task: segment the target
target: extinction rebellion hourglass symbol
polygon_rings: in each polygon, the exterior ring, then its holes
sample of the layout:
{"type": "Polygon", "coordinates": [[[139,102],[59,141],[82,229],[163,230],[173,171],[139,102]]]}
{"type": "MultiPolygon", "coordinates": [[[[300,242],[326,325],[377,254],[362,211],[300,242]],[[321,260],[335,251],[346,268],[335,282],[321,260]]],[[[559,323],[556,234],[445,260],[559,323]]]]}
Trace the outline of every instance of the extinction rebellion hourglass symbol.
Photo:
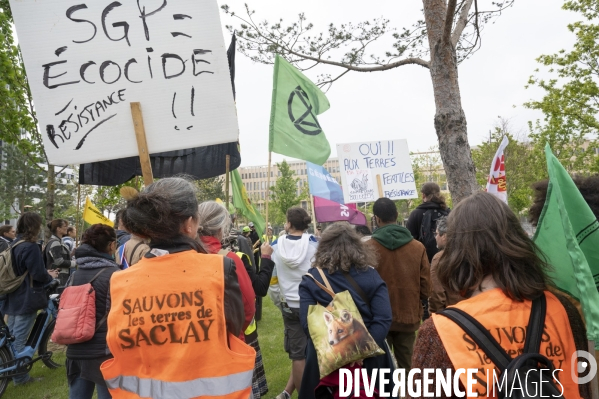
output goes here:
{"type": "Polygon", "coordinates": [[[312,111],[312,106],[307,95],[301,87],[297,86],[291,93],[288,100],[288,110],[289,118],[297,129],[301,132],[308,135],[319,135],[322,131],[315,114],[312,111]],[[295,105],[296,115],[294,115],[294,103],[295,105]]]}

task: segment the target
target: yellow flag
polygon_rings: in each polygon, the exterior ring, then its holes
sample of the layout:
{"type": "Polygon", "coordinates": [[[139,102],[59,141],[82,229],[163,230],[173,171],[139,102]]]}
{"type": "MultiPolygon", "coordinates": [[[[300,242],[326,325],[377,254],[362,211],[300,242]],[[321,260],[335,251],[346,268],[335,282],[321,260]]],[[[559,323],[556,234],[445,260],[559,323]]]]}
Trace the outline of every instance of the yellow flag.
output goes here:
{"type": "Polygon", "coordinates": [[[102,214],[92,203],[88,197],[86,197],[85,208],[84,206],[83,217],[84,221],[90,224],[99,224],[97,223],[108,225],[114,228],[114,223],[109,219],[102,214]]]}

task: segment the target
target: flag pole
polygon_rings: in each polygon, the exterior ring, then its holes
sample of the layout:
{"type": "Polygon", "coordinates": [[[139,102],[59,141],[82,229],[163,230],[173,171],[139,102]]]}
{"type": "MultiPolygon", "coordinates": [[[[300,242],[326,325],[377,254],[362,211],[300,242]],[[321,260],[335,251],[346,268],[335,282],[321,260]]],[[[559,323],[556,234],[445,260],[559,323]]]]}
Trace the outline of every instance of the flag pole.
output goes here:
{"type": "Polygon", "coordinates": [[[268,162],[267,182],[266,195],[265,193],[266,205],[265,227],[266,232],[265,230],[262,234],[267,234],[269,219],[269,207],[270,187],[271,165],[271,157],[272,153],[273,152],[269,151],[268,162]]]}
{"type": "Polygon", "coordinates": [[[78,182],[77,189],[77,200],[76,225],[77,231],[76,242],[75,246],[78,246],[79,242],[79,237],[81,233],[81,230],[79,230],[80,213],[81,203],[81,190],[80,185],[78,182]]]}
{"type": "Polygon", "coordinates": [[[227,212],[228,210],[229,212],[229,189],[230,191],[229,185],[230,181],[229,177],[230,171],[230,156],[228,153],[226,156],[226,166],[225,181],[225,185],[226,189],[225,194],[226,202],[225,200],[227,212]]]}
{"type": "Polygon", "coordinates": [[[311,194],[310,193],[311,211],[312,218],[313,224],[314,234],[316,234],[317,221],[316,220],[315,213],[314,196],[311,194]]]}

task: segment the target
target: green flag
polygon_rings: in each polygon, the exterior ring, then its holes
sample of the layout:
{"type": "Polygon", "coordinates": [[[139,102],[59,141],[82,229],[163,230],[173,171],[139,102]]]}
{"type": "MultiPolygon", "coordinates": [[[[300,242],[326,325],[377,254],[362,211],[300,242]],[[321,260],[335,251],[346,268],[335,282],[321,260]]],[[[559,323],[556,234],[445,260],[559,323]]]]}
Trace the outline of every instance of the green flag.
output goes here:
{"type": "Polygon", "coordinates": [[[259,236],[263,236],[265,229],[265,221],[261,215],[254,207],[250,201],[238,170],[231,171],[231,177],[233,192],[233,204],[241,213],[241,214],[254,223],[256,229],[259,236]]]}
{"type": "Polygon", "coordinates": [[[320,165],[324,164],[330,155],[330,146],[316,116],[328,110],[330,105],[324,93],[312,82],[283,58],[277,55],[275,60],[270,124],[269,151],[308,161],[320,165]]]}
{"type": "Polygon", "coordinates": [[[581,303],[587,327],[587,338],[599,343],[599,222],[593,213],[567,172],[553,154],[548,144],[545,148],[549,177],[547,196],[538,224],[534,240],[541,251],[546,255],[548,263],[553,267],[554,272],[550,273],[550,277],[558,288],[573,297],[581,303]]]}

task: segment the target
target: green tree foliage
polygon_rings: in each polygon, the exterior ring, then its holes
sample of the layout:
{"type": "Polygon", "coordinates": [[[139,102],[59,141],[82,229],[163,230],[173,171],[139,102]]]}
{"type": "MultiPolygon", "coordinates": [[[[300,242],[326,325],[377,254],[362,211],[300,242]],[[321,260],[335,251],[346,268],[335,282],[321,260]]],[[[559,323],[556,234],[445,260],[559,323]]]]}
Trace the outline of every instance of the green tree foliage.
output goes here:
{"type": "MultiPolygon", "coordinates": [[[[44,150],[42,137],[37,127],[38,123],[20,49],[16,46],[13,36],[13,20],[8,0],[0,0],[0,114],[2,118],[0,125],[0,140],[15,145],[24,158],[28,158],[31,166],[38,168],[40,173],[46,175],[46,186],[43,190],[45,197],[45,209],[40,209],[40,213],[48,220],[54,219],[54,209],[57,185],[55,181],[58,168],[49,164],[44,150]],[[45,163],[47,167],[41,167],[40,163],[45,163]]],[[[50,234],[46,230],[46,235],[50,234]]]]}
{"type": "MultiPolygon", "coordinates": [[[[599,49],[599,26],[596,22],[599,10],[596,0],[574,0],[565,2],[563,9],[580,13],[584,20],[569,24],[568,28],[576,37],[576,43],[571,51],[562,50],[552,55],[543,55],[538,58],[538,62],[548,69],[551,79],[535,76],[530,77],[528,84],[542,88],[546,92],[542,100],[526,102],[525,107],[542,111],[545,115],[543,122],[530,123],[531,138],[535,145],[535,154],[542,154],[542,147],[548,142],[557,158],[568,171],[585,174],[591,171],[599,171],[599,159],[594,153],[599,148],[598,137],[599,122],[597,118],[599,110],[599,65],[598,61],[599,49]]],[[[544,163],[544,156],[539,159],[544,163]]],[[[539,73],[538,69],[534,72],[539,73]]]]}
{"type": "Polygon", "coordinates": [[[0,115],[2,115],[2,122],[0,126],[0,140],[13,144],[26,156],[32,155],[34,161],[39,162],[35,157],[44,150],[40,147],[41,141],[35,140],[26,140],[25,134],[37,133],[36,122],[32,116],[29,89],[26,76],[19,49],[15,44],[13,36],[12,16],[7,0],[0,0],[0,115]]]}
{"type": "MultiPolygon", "coordinates": [[[[114,186],[91,186],[93,187],[90,191],[89,195],[92,202],[97,208],[107,216],[115,213],[126,205],[125,199],[121,196],[120,192],[121,188],[127,186],[132,187],[139,191],[141,190],[141,181],[139,177],[135,177],[127,182],[114,186]]],[[[83,197],[83,201],[85,201],[85,197],[83,197]]]]}
{"type": "Polygon", "coordinates": [[[225,200],[225,193],[223,189],[225,179],[221,177],[214,177],[212,178],[204,179],[195,181],[195,184],[198,188],[198,193],[197,197],[199,202],[203,202],[213,200],[220,198],[224,204],[225,200]]]}
{"type": "Polygon", "coordinates": [[[37,166],[37,163],[31,161],[31,159],[22,155],[21,151],[14,145],[6,143],[2,143],[0,150],[0,217],[2,220],[16,218],[25,211],[25,206],[39,212],[43,210],[39,202],[43,196],[43,176],[37,166]]]}
{"type": "Polygon", "coordinates": [[[298,184],[299,178],[294,177],[295,172],[292,170],[284,159],[283,162],[277,165],[281,174],[276,181],[274,186],[270,187],[270,205],[269,214],[272,214],[274,218],[273,221],[277,221],[282,217],[284,218],[287,210],[292,207],[299,205],[302,199],[305,199],[305,191],[300,192],[298,196],[298,184]]]}

